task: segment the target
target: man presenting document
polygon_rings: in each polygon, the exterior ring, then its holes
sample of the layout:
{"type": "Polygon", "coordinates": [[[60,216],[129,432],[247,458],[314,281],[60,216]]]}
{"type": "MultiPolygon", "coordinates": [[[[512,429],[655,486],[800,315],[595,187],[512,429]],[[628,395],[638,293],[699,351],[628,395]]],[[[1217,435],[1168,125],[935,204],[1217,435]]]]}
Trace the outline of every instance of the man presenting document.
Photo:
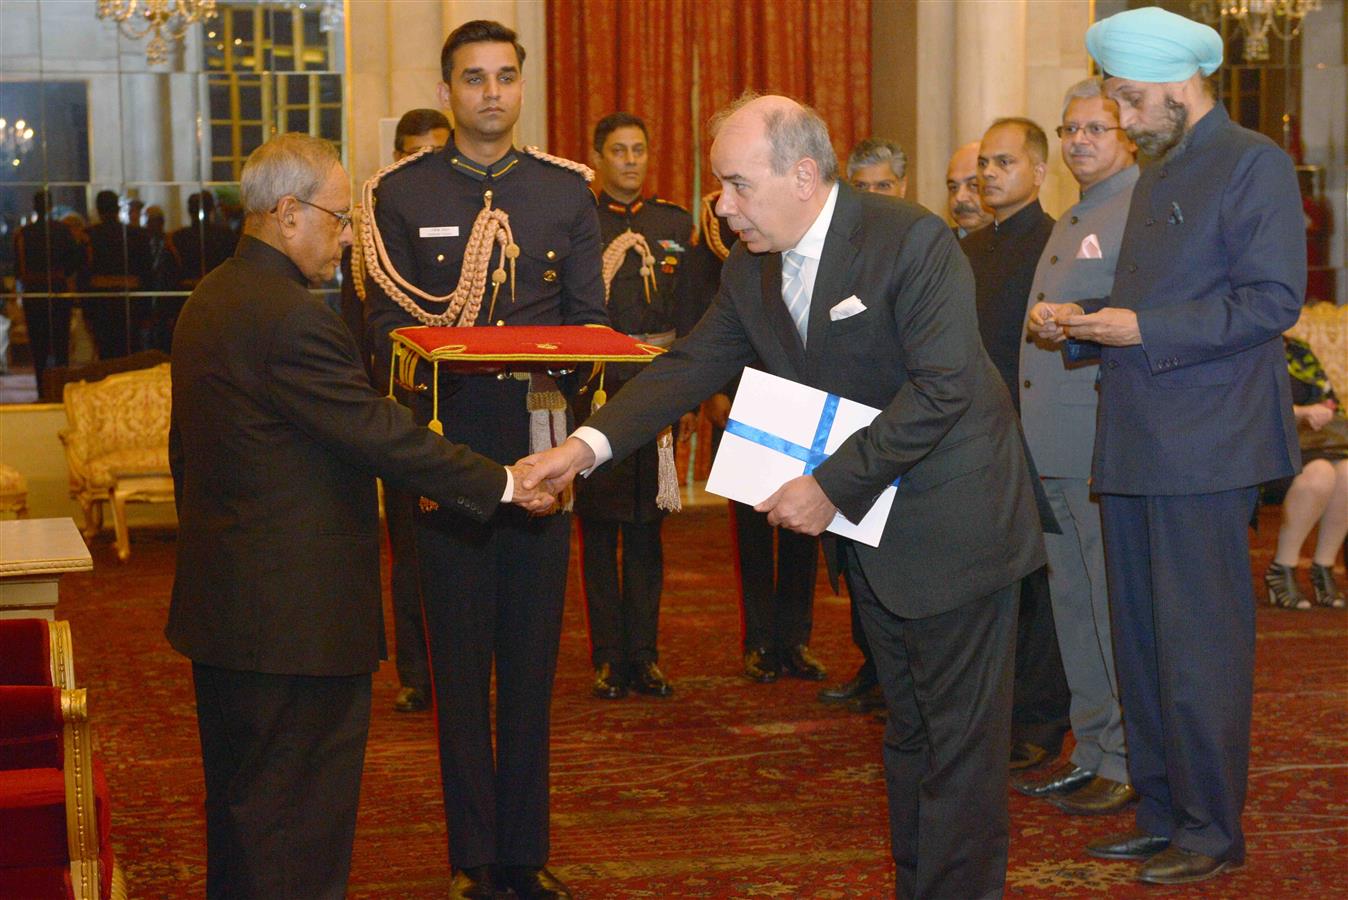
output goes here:
{"type": "Polygon", "coordinates": [[[1022,445],[1006,388],[984,352],[977,329],[971,269],[942,221],[910,202],[861,195],[837,180],[837,165],[826,127],[817,114],[785,97],[744,98],[718,116],[710,161],[723,190],[717,208],[740,238],[724,266],[718,298],[693,332],[645,370],[562,446],[528,459],[536,467],[524,484],[550,479],[554,488],[585,470],[633,452],[680,413],[713,393],[756,357],[769,372],[882,410],[811,473],[788,481],[756,507],[774,523],[813,535],[824,531],[837,512],[856,523],[895,478],[902,478],[878,548],[826,534],[825,554],[846,577],[874,652],[889,713],[884,754],[899,894],[910,897],[995,897],[1003,891],[1008,837],[1006,798],[1016,581],[1044,563],[1044,550],[1022,445]]]}

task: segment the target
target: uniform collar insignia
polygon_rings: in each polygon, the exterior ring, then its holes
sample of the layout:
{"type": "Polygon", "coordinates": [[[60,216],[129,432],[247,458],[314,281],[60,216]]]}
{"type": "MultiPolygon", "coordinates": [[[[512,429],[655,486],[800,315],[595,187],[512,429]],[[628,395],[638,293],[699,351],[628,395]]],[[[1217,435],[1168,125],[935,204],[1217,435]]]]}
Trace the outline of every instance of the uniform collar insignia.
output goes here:
{"type": "Polygon", "coordinates": [[[452,143],[448,149],[449,164],[457,171],[479,181],[485,181],[489,179],[498,179],[506,175],[516,167],[520,160],[518,153],[513,147],[501,158],[488,166],[484,166],[464,156],[452,143]]]}
{"type": "Polygon", "coordinates": [[[645,205],[645,199],[639,198],[628,204],[623,203],[613,198],[605,192],[601,192],[600,197],[600,202],[606,206],[609,211],[619,215],[636,215],[645,205]]]}

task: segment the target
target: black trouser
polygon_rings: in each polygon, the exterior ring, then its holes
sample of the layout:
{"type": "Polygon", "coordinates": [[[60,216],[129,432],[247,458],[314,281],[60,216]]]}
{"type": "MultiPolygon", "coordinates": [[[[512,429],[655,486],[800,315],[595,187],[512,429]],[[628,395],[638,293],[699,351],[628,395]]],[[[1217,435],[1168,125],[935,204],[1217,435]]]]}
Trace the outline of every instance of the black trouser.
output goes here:
{"type": "Polygon", "coordinates": [[[571,517],[565,514],[533,518],[518,508],[502,507],[487,524],[472,522],[443,510],[417,515],[417,546],[439,736],[441,769],[451,865],[462,868],[491,864],[542,866],[549,854],[549,744],[550,706],[565,596],[571,517]],[[493,662],[496,674],[495,749],[493,753],[491,693],[493,662]]]}
{"type": "Polygon", "coordinates": [[[736,543],[739,582],[744,624],[744,649],[786,650],[797,645],[809,644],[812,628],[812,610],[819,555],[818,538],[768,525],[766,514],[755,512],[751,506],[730,500],[730,515],[736,543]],[[774,535],[776,539],[776,559],[774,565],[774,535]]]}
{"type": "Polygon", "coordinates": [[[591,644],[591,662],[597,668],[606,663],[622,677],[636,664],[656,661],[659,608],[663,584],[662,518],[643,523],[613,522],[581,515],[582,573],[591,644]],[[619,575],[619,538],[621,534],[621,579],[619,575]]]}
{"type": "Polygon", "coordinates": [[[207,896],[213,900],[272,900],[283,897],[342,899],[346,893],[370,711],[371,675],[324,677],[266,674],[192,664],[206,790],[207,860],[207,896]]]}
{"type": "Polygon", "coordinates": [[[883,605],[864,576],[850,541],[839,541],[842,570],[872,648],[888,712],[883,751],[888,797],[892,855],[896,863],[896,895],[909,898],[1000,898],[1005,880],[1009,836],[1007,747],[1010,735],[1011,679],[1017,612],[1015,583],[942,614],[920,619],[904,619],[883,605]]]}
{"type": "Polygon", "coordinates": [[[96,297],[85,299],[82,304],[86,320],[93,335],[99,358],[104,360],[126,356],[150,346],[150,335],[144,331],[149,324],[153,309],[153,300],[146,298],[132,298],[96,297]]]}
{"type": "Polygon", "coordinates": [[[1225,860],[1243,861],[1246,852],[1241,820],[1247,789],[1255,648],[1255,600],[1250,573],[1247,524],[1258,490],[1253,487],[1202,495],[1100,497],[1115,656],[1131,783],[1141,796],[1135,820],[1140,831],[1169,838],[1176,847],[1225,860]]]}
{"type": "Polygon", "coordinates": [[[851,599],[849,604],[851,635],[854,643],[862,655],[863,661],[857,672],[857,677],[866,680],[877,680],[877,675],[873,655],[866,635],[858,606],[855,600],[851,599]]]}
{"type": "Polygon", "coordinates": [[[66,299],[36,299],[24,297],[22,302],[30,349],[32,354],[36,383],[39,399],[60,401],[60,397],[46,398],[41,397],[43,374],[49,364],[61,367],[69,365],[70,322],[73,302],[66,299]]]}
{"type": "Polygon", "coordinates": [[[1015,649],[1015,666],[1012,723],[1013,740],[1024,740],[1044,748],[1052,754],[1057,754],[1070,727],[1069,713],[1071,697],[1064,670],[1053,615],[1046,567],[1041,567],[1022,579],[1019,586],[1019,611],[1015,649]]]}
{"type": "Polygon", "coordinates": [[[417,689],[430,696],[430,680],[417,557],[415,519],[419,501],[417,496],[384,485],[384,503],[391,555],[390,580],[395,631],[395,659],[400,685],[417,689]]]}

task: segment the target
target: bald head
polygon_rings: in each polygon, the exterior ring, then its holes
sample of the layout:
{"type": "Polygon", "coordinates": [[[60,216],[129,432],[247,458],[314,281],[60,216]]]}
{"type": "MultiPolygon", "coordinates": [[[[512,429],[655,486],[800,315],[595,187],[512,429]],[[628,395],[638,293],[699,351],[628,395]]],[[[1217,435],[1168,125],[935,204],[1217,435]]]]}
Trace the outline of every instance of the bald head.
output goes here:
{"type": "Polygon", "coordinates": [[[779,252],[793,248],[818,216],[837,178],[838,166],[825,123],[813,110],[785,96],[745,96],[713,117],[712,169],[723,189],[715,212],[726,219],[751,252],[779,252]]]}
{"type": "Polygon", "coordinates": [[[990,223],[993,217],[991,212],[982,206],[978,184],[978,160],[980,141],[974,141],[962,146],[955,151],[948,164],[947,175],[948,209],[952,219],[966,234],[990,223]]]}

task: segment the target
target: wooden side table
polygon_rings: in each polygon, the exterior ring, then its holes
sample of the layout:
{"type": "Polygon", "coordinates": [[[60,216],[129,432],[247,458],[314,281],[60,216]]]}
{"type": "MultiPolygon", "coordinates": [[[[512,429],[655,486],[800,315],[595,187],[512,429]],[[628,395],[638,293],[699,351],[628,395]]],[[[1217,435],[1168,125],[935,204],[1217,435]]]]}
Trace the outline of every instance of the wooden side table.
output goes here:
{"type": "Polygon", "coordinates": [[[58,598],[58,581],[64,573],[91,571],[93,567],[92,557],[72,518],[48,518],[0,521],[0,618],[39,618],[53,620],[58,598]]]}
{"type": "Polygon", "coordinates": [[[117,554],[120,561],[125,562],[130,556],[129,536],[125,508],[127,502],[171,503],[175,501],[174,485],[171,475],[163,472],[119,472],[113,473],[114,481],[110,496],[115,533],[117,554]]]}

